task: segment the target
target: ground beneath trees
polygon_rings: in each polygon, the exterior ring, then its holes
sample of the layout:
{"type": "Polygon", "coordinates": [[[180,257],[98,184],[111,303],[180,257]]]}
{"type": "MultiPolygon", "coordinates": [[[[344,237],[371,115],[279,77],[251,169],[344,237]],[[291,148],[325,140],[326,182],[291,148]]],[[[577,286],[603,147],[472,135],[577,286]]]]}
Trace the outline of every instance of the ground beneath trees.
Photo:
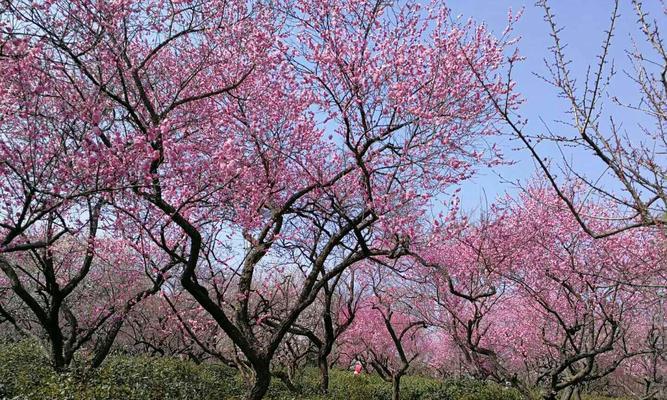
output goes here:
{"type": "MultiPolygon", "coordinates": [[[[112,356],[98,371],[85,373],[74,367],[71,373],[59,376],[53,373],[43,350],[34,342],[0,344],[0,399],[29,400],[112,400],[195,399],[202,400],[241,399],[245,388],[242,379],[232,368],[214,364],[197,364],[171,357],[154,357],[119,355],[112,356]]],[[[267,399],[306,399],[382,400],[391,398],[391,385],[374,375],[353,376],[352,371],[336,370],[331,371],[331,394],[324,396],[317,393],[318,383],[317,369],[306,367],[298,379],[298,393],[291,392],[277,379],[273,380],[267,399]]],[[[417,376],[406,376],[402,382],[402,400],[520,400],[520,395],[516,391],[491,383],[461,379],[440,380],[417,376]]],[[[587,397],[583,400],[603,400],[605,397],[587,397]]]]}

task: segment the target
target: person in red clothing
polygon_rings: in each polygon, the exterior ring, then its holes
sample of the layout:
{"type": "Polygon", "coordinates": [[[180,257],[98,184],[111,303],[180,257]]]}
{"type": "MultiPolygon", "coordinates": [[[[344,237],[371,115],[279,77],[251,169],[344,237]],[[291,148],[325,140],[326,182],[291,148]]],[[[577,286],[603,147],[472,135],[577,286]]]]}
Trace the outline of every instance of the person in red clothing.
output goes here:
{"type": "Polygon", "coordinates": [[[361,362],[357,361],[354,367],[354,375],[356,376],[361,374],[363,368],[361,362]]]}

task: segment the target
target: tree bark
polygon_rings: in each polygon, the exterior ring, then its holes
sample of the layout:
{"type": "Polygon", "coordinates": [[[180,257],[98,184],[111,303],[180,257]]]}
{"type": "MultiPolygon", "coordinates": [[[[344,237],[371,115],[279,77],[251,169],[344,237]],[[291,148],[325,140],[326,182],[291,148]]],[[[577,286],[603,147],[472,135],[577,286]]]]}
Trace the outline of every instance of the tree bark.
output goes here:
{"type": "Polygon", "coordinates": [[[48,333],[50,344],[50,352],[52,365],[55,371],[59,373],[66,371],[68,366],[63,353],[63,347],[62,336],[57,332],[50,332],[48,333]]]}
{"type": "Polygon", "coordinates": [[[98,342],[96,348],[95,346],[94,355],[89,368],[94,369],[99,368],[110,352],[113,344],[125,320],[124,318],[115,320],[106,336],[98,342]]]}
{"type": "Polygon", "coordinates": [[[557,400],[557,392],[553,391],[550,391],[543,395],[543,400],[557,400]]]}
{"type": "Polygon", "coordinates": [[[290,392],[294,393],[298,393],[299,391],[297,387],[294,383],[289,375],[283,371],[277,371],[273,373],[273,377],[274,376],[282,381],[290,392]]]}
{"type": "Polygon", "coordinates": [[[247,400],[261,400],[265,395],[268,390],[270,384],[271,376],[269,365],[268,362],[259,366],[255,365],[253,367],[255,373],[253,385],[251,389],[248,393],[246,397],[247,400]]]}
{"type": "Polygon", "coordinates": [[[392,378],[392,400],[400,400],[400,384],[401,376],[400,374],[398,375],[394,375],[392,378]]]}
{"type": "Polygon", "coordinates": [[[329,367],[327,355],[320,355],[318,358],[318,365],[320,372],[320,391],[324,394],[328,394],[329,384],[329,367]]]}

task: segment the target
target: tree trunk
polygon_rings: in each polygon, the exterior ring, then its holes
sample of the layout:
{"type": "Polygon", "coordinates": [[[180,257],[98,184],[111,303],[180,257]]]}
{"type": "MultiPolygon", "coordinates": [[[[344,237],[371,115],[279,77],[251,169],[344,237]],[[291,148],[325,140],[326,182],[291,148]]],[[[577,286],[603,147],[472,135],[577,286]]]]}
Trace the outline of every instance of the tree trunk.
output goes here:
{"type": "Polygon", "coordinates": [[[329,382],[329,369],[328,360],[326,356],[319,356],[318,359],[318,365],[320,372],[320,391],[324,394],[328,394],[329,382]]]}
{"type": "Polygon", "coordinates": [[[124,318],[118,318],[114,323],[105,337],[101,339],[95,346],[94,355],[90,365],[91,369],[99,368],[108,355],[115,340],[124,322],[124,318]]]}
{"type": "Polygon", "coordinates": [[[400,385],[401,375],[396,375],[392,377],[392,400],[400,400],[400,385]]]}
{"type": "Polygon", "coordinates": [[[255,373],[253,385],[251,389],[246,396],[246,400],[261,400],[264,396],[268,390],[270,384],[271,376],[269,365],[268,361],[265,365],[257,366],[253,366],[254,371],[255,373]]]}
{"type": "Polygon", "coordinates": [[[297,388],[289,375],[283,371],[277,371],[273,373],[273,377],[274,376],[284,383],[288,390],[293,393],[298,393],[298,388],[297,388]]]}
{"type": "Polygon", "coordinates": [[[575,399],[580,398],[579,393],[578,386],[574,385],[576,386],[571,386],[562,391],[560,398],[562,400],[571,400],[575,399]]]}
{"type": "Polygon", "coordinates": [[[555,391],[550,391],[543,395],[543,400],[557,400],[557,392],[555,391]]]}
{"type": "Polygon", "coordinates": [[[48,320],[44,327],[46,331],[50,347],[50,357],[54,370],[59,373],[66,372],[69,363],[65,356],[64,341],[62,333],[58,325],[57,312],[54,319],[54,316],[48,320]]]}
{"type": "Polygon", "coordinates": [[[56,338],[50,337],[51,359],[54,370],[59,373],[67,371],[67,364],[63,355],[63,346],[62,342],[56,338]]]}

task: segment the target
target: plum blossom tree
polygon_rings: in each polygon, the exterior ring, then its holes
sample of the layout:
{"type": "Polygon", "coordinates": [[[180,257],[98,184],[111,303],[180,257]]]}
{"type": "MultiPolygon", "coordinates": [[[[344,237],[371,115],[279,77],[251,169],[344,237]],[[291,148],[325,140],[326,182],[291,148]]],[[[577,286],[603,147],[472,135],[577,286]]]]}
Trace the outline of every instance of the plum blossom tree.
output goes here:
{"type": "MultiPolygon", "coordinates": [[[[664,287],[664,238],[661,232],[650,229],[638,229],[617,234],[602,240],[592,239],[571,214],[562,199],[544,188],[533,187],[512,205],[506,205],[499,222],[506,235],[499,234],[491,237],[502,238],[491,250],[510,255],[505,262],[498,265],[496,271],[514,285],[515,296],[528,304],[532,311],[531,323],[541,332],[538,336],[542,342],[542,356],[537,359],[537,366],[542,372],[537,381],[546,380],[548,389],[545,398],[569,398],[576,396],[582,384],[605,377],[629,359],[646,353],[648,349],[629,339],[629,333],[638,322],[637,318],[645,309],[648,292],[642,289],[664,287]]],[[[605,231],[615,230],[613,218],[607,218],[605,222],[591,222],[588,226],[605,231]]],[[[595,216],[611,215],[614,211],[607,203],[591,209],[595,216]]]]}
{"type": "MultiPolygon", "coordinates": [[[[426,307],[425,317],[431,325],[442,329],[451,339],[460,352],[471,373],[481,379],[490,379],[503,384],[509,383],[520,391],[527,399],[531,396],[524,380],[525,376],[519,374],[523,366],[507,355],[514,353],[517,349],[507,350],[511,345],[505,342],[510,337],[500,328],[511,324],[515,330],[522,322],[515,321],[517,308],[516,295],[511,284],[498,272],[513,257],[511,253],[497,251],[496,241],[501,242],[503,233],[497,226],[494,214],[489,214],[472,226],[464,219],[456,233],[446,240],[440,240],[440,235],[435,235],[435,241],[421,260],[426,268],[425,274],[434,277],[424,286],[423,295],[432,307],[426,307]]],[[[521,347],[520,343],[514,342],[514,346],[521,347]]]]}
{"type": "Polygon", "coordinates": [[[87,107],[82,114],[82,104],[61,90],[60,72],[41,67],[38,60],[46,55],[40,43],[25,35],[13,35],[12,27],[20,22],[9,17],[3,2],[0,26],[0,74],[1,78],[0,131],[0,266],[3,278],[3,318],[24,334],[35,334],[47,341],[54,368],[60,370],[67,368],[74,354],[90,341],[95,338],[94,354],[90,366],[98,366],[107,354],[126,313],[147,294],[156,290],[157,280],[141,289],[127,284],[144,270],[144,264],[133,258],[131,245],[121,251],[115,260],[99,254],[121,245],[104,237],[109,230],[108,212],[110,201],[104,194],[115,187],[117,175],[105,173],[105,166],[94,161],[94,147],[85,137],[91,128],[90,117],[95,111],[87,107]],[[124,278],[112,282],[114,275],[108,270],[115,267],[124,278]],[[83,310],[78,302],[88,301],[91,309],[83,310]],[[21,306],[12,311],[6,307],[8,302],[21,306]],[[107,290],[102,296],[95,298],[96,290],[107,290]],[[27,324],[39,329],[25,329],[27,324]]]}
{"type": "Polygon", "coordinates": [[[117,341],[117,345],[125,354],[146,354],[152,356],[165,356],[184,357],[199,362],[206,359],[206,351],[195,344],[187,335],[184,329],[179,329],[178,323],[165,302],[160,300],[159,296],[155,296],[143,302],[141,307],[136,308],[132,314],[128,316],[117,341]]]}
{"type": "Polygon", "coordinates": [[[128,345],[142,347],[149,352],[164,355],[169,355],[187,358],[198,364],[210,359],[223,363],[228,366],[237,367],[233,360],[225,350],[225,337],[219,327],[198,304],[182,291],[176,291],[172,286],[163,290],[160,297],[155,297],[149,307],[142,307],[128,323],[132,329],[127,330],[126,334],[130,339],[128,345]]]}
{"type": "Polygon", "coordinates": [[[342,342],[347,361],[363,359],[369,368],[375,370],[381,378],[392,384],[392,400],[400,399],[400,380],[408,371],[411,365],[420,355],[421,350],[426,343],[426,323],[415,309],[416,296],[411,296],[410,281],[402,281],[390,271],[382,267],[370,266],[369,276],[370,286],[351,328],[343,336],[342,342]]]}
{"type": "MultiPolygon", "coordinates": [[[[4,316],[21,334],[38,338],[46,342],[53,367],[58,371],[66,371],[77,352],[89,354],[88,367],[97,368],[107,356],[127,316],[138,303],[159,290],[163,280],[151,270],[146,271],[143,258],[132,253],[125,241],[113,241],[108,239],[90,238],[88,243],[80,243],[75,236],[64,235],[55,242],[30,251],[14,252],[7,256],[3,270],[8,278],[10,290],[1,300],[4,316]],[[15,312],[4,306],[13,303],[15,312]]],[[[48,230],[44,242],[50,242],[48,230]]]]}
{"type": "Polygon", "coordinates": [[[646,293],[646,303],[633,318],[634,322],[628,331],[626,342],[635,349],[643,349],[642,353],[626,362],[610,375],[609,385],[618,388],[620,392],[632,398],[641,399],[659,398],[665,394],[666,387],[665,376],[667,372],[667,359],[665,355],[665,341],[667,337],[665,332],[664,307],[663,293],[646,293]]]}
{"type": "MultiPolygon", "coordinates": [[[[301,315],[299,319],[290,330],[291,334],[307,338],[315,349],[317,358],[317,364],[320,371],[320,390],[326,394],[329,387],[329,369],[331,362],[329,358],[339,337],[350,327],[354,320],[360,304],[361,294],[365,291],[365,287],[360,287],[356,281],[354,267],[352,269],[337,276],[323,286],[317,302],[301,315]]],[[[269,325],[274,325],[272,319],[268,318],[264,322],[269,325]]],[[[306,355],[302,352],[299,356],[306,355]]]]}
{"type": "MultiPolygon", "coordinates": [[[[507,197],[491,207],[490,214],[477,223],[466,226],[465,219],[455,235],[434,233],[429,245],[416,257],[435,277],[423,291],[424,297],[430,297],[432,306],[425,314],[430,323],[447,331],[480,376],[513,383],[528,397],[528,381],[546,386],[545,399],[577,397],[583,385],[598,382],[635,361],[658,354],[651,340],[643,340],[658,332],[647,327],[645,315],[655,313],[656,300],[664,289],[665,259],[664,232],[648,228],[622,231],[603,239],[593,239],[579,224],[564,201],[543,182],[533,182],[516,198],[507,197]]],[[[589,208],[593,216],[609,218],[588,221],[590,227],[602,231],[613,231],[621,223],[610,217],[616,211],[607,202],[589,208]]]]}
{"type": "MultiPolygon", "coordinates": [[[[64,169],[63,178],[77,171],[84,177],[97,176],[111,187],[115,206],[136,216],[139,208],[148,222],[143,231],[180,269],[180,284],[211,316],[252,366],[254,383],[248,398],[261,399],[269,385],[271,360],[300,314],[318,298],[319,291],[347,268],[369,257],[400,258],[418,238],[421,226],[430,224],[426,211],[439,195],[470,176],[478,163],[496,164],[500,159],[494,148],[481,152],[479,138],[495,132],[492,126],[498,114],[484,94],[489,91],[514,103],[511,83],[500,79],[493,85],[480,85],[469,63],[489,77],[500,68],[507,41],[494,39],[482,26],[452,21],[446,8],[434,5],[424,10],[413,4],[400,5],[382,1],[362,2],[163,1],[125,2],[57,1],[3,3],[3,41],[20,43],[31,56],[23,60],[25,71],[38,70],[56,105],[67,105],[71,117],[81,120],[80,135],[87,157],[73,159],[77,168],[64,169]],[[263,324],[267,304],[272,304],[260,282],[274,268],[299,283],[295,294],[282,310],[271,310],[274,327],[263,324]]],[[[49,129],[39,131],[38,138],[58,143],[49,129]]],[[[16,125],[32,122],[30,116],[20,115],[16,125]]],[[[2,61],[13,69],[17,63],[10,55],[2,61]]]]}
{"type": "Polygon", "coordinates": [[[295,382],[299,376],[308,360],[309,356],[313,355],[313,347],[311,342],[306,338],[301,335],[288,334],[278,350],[272,362],[272,375],[280,380],[292,393],[299,393],[300,391],[295,382]]]}

